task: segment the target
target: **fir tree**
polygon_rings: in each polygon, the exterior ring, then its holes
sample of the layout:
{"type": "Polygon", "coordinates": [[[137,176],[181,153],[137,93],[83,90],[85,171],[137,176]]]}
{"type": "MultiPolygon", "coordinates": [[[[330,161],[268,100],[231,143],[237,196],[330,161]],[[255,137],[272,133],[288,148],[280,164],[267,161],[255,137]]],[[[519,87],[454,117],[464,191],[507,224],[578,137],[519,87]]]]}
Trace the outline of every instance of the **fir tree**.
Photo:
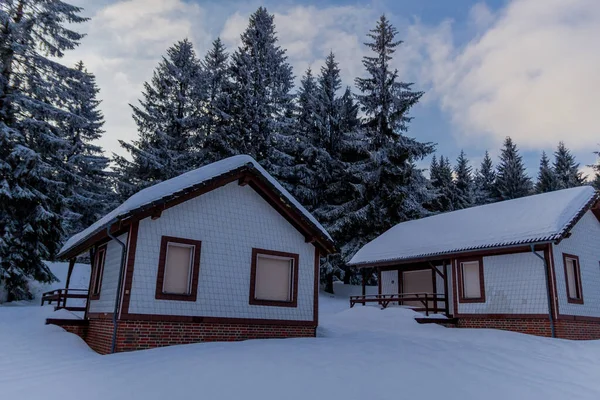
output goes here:
{"type": "MultiPolygon", "coordinates": [[[[597,161],[595,164],[589,165],[595,172],[593,180],[591,182],[592,186],[598,190],[600,190],[600,161],[597,161]]],[[[600,152],[597,151],[593,153],[597,155],[595,156],[600,156],[600,152]]]]}
{"type": "Polygon", "coordinates": [[[42,260],[52,259],[57,251],[62,232],[61,225],[62,206],[65,200],[62,194],[64,183],[59,180],[65,169],[64,155],[70,150],[62,127],[77,123],[80,119],[60,106],[73,96],[66,81],[81,78],[81,72],[52,60],[77,46],[82,35],[65,26],[86,21],[79,15],[81,9],[58,0],[3,0],[0,4],[0,285],[5,286],[10,300],[31,297],[26,280],[51,281],[54,277],[42,260]]]}
{"type": "Polygon", "coordinates": [[[155,70],[151,81],[144,84],[143,100],[140,100],[140,106],[132,106],[134,119],[138,127],[139,138],[132,143],[120,141],[121,146],[130,153],[132,161],[120,156],[115,157],[116,168],[119,178],[118,187],[121,198],[126,198],[141,189],[177,176],[199,165],[198,155],[201,145],[199,141],[201,125],[200,105],[204,96],[199,87],[201,70],[191,42],[186,39],[178,42],[167,50],[167,54],[155,70]]]}
{"type": "Polygon", "coordinates": [[[553,169],[550,165],[549,160],[545,152],[543,150],[542,154],[538,176],[535,188],[536,193],[541,193],[550,192],[558,189],[558,184],[557,179],[555,173],[553,169]]]}
{"type": "Polygon", "coordinates": [[[495,184],[496,176],[491,158],[488,151],[486,152],[479,169],[475,172],[474,183],[474,201],[476,205],[481,205],[491,203],[495,201],[494,192],[495,194],[495,184]]]}
{"type": "Polygon", "coordinates": [[[230,116],[228,112],[231,106],[231,95],[232,87],[230,79],[229,56],[221,40],[217,37],[201,64],[203,73],[201,82],[205,93],[205,102],[202,106],[203,114],[203,131],[205,138],[201,160],[201,164],[207,164],[237,154],[238,151],[230,141],[230,116]]]}
{"type": "Polygon", "coordinates": [[[472,168],[469,164],[469,162],[464,152],[462,150],[457,160],[457,164],[454,170],[456,177],[454,184],[455,191],[454,202],[454,209],[461,209],[470,207],[474,204],[473,193],[473,185],[472,168]]]}
{"type": "Polygon", "coordinates": [[[455,210],[455,202],[456,190],[452,175],[452,169],[448,158],[441,156],[438,163],[436,156],[434,155],[431,162],[430,169],[430,183],[434,190],[435,195],[428,205],[428,209],[434,212],[445,212],[455,210]]]}
{"type": "Polygon", "coordinates": [[[391,60],[401,41],[396,40],[397,30],[390,23],[385,16],[381,16],[375,28],[367,36],[372,40],[366,44],[372,51],[374,55],[364,57],[362,61],[368,75],[364,78],[358,78],[354,81],[360,93],[357,98],[364,116],[362,120],[362,130],[365,141],[363,145],[369,153],[369,159],[354,164],[351,169],[358,179],[361,195],[361,205],[342,218],[352,222],[346,225],[352,228],[352,237],[340,243],[344,257],[351,255],[367,242],[399,222],[421,217],[427,213],[424,205],[431,200],[431,194],[421,170],[415,166],[415,162],[433,152],[433,145],[419,142],[412,138],[405,136],[410,120],[409,111],[420,99],[422,92],[412,91],[412,84],[400,82],[397,71],[390,66],[391,60]]]}
{"type": "Polygon", "coordinates": [[[498,200],[502,200],[513,199],[529,195],[533,191],[531,179],[527,176],[522,158],[518,151],[517,147],[509,136],[504,140],[504,146],[501,152],[500,158],[500,162],[497,169],[495,189],[498,200]]]}
{"type": "Polygon", "coordinates": [[[67,79],[73,97],[67,104],[68,111],[79,118],[69,125],[64,126],[65,137],[71,147],[65,156],[66,162],[65,186],[66,210],[64,218],[64,229],[67,237],[84,229],[99,219],[115,205],[115,195],[110,189],[110,175],[106,172],[110,160],[103,155],[103,150],[92,142],[101,138],[103,132],[104,117],[99,109],[100,102],[97,98],[99,91],[94,76],[85,69],[83,62],[78,62],[75,68],[81,73],[80,79],[67,79]]]}
{"type": "Polygon", "coordinates": [[[554,153],[555,159],[553,166],[557,184],[557,189],[563,189],[575,187],[583,185],[585,181],[585,179],[579,169],[579,164],[575,162],[575,158],[572,154],[566,147],[562,141],[558,145],[556,152],[554,153]]]}
{"type": "Polygon", "coordinates": [[[265,7],[260,7],[250,18],[248,26],[241,36],[241,45],[234,53],[231,60],[232,100],[230,112],[232,127],[232,145],[240,153],[249,154],[266,167],[268,171],[281,176],[276,169],[293,167],[293,160],[287,159],[285,147],[290,145],[291,138],[291,114],[293,97],[290,92],[293,86],[292,68],[287,61],[285,50],[278,46],[273,15],[269,14],[265,7]]]}

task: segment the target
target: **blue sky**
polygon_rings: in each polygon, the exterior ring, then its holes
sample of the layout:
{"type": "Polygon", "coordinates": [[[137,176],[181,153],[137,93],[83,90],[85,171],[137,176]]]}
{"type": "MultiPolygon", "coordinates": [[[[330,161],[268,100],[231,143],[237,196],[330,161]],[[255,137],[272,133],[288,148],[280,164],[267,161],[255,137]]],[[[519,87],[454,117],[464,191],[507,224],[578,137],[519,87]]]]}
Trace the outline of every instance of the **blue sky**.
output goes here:
{"type": "Polygon", "coordinates": [[[454,160],[463,148],[476,168],[485,150],[489,149],[495,161],[504,137],[511,135],[522,151],[531,176],[535,176],[541,151],[552,152],[561,139],[572,149],[582,166],[596,161],[593,151],[600,148],[600,125],[596,120],[600,87],[600,54],[596,37],[600,37],[600,0],[474,0],[318,1],[223,1],[217,2],[181,0],[70,0],[75,4],[83,6],[92,20],[82,28],[88,35],[77,50],[66,56],[65,63],[83,59],[100,83],[107,132],[101,143],[109,152],[121,152],[117,139],[132,140],[137,136],[127,103],[135,103],[140,96],[143,82],[148,79],[164,51],[175,41],[185,37],[191,38],[200,56],[215,38],[219,35],[233,52],[250,15],[259,5],[265,5],[275,16],[281,45],[286,48],[298,80],[308,66],[317,71],[330,49],[335,52],[341,67],[344,84],[351,85],[355,77],[362,74],[361,57],[368,52],[363,44],[366,34],[381,13],[386,13],[399,30],[399,38],[405,41],[397,53],[394,62],[404,80],[414,82],[415,89],[426,91],[422,101],[412,112],[414,119],[408,134],[421,140],[438,143],[437,152],[454,160]]]}

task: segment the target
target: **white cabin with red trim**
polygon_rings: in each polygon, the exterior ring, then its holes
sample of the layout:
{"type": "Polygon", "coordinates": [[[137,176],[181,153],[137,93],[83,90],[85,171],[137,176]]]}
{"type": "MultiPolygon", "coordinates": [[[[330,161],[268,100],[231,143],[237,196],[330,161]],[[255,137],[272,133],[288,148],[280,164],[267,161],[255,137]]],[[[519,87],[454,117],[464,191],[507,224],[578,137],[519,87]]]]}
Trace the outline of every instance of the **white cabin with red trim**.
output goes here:
{"type": "Polygon", "coordinates": [[[88,301],[83,321],[77,329],[69,328],[70,321],[49,321],[78,332],[97,352],[104,353],[204,341],[314,336],[318,321],[319,257],[334,251],[334,245],[328,233],[300,204],[255,161],[247,156],[235,156],[195,170],[141,191],[92,226],[70,239],[58,255],[73,262],[78,256],[88,254],[93,261],[88,301]]]}
{"type": "Polygon", "coordinates": [[[371,302],[409,306],[421,311],[446,314],[451,320],[442,323],[463,327],[504,329],[545,336],[575,339],[600,339],[600,206],[598,194],[592,187],[583,186],[465,209],[398,224],[359,250],[349,263],[356,268],[375,268],[379,276],[379,295],[353,297],[353,304],[371,302]]]}

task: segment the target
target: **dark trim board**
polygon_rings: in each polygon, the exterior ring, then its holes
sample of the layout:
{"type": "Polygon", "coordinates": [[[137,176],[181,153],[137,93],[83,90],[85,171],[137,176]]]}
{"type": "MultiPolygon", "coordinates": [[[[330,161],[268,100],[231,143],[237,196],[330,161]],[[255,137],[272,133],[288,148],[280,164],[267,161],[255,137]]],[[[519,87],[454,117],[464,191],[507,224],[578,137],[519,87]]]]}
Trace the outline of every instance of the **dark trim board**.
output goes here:
{"type": "Polygon", "coordinates": [[[458,288],[459,296],[460,303],[485,303],[486,301],[485,289],[483,256],[479,256],[475,257],[461,258],[457,259],[458,288]],[[480,296],[476,298],[468,298],[464,296],[464,288],[462,264],[468,262],[478,262],[479,281],[480,291],[480,296]]]}
{"type": "Polygon", "coordinates": [[[252,248],[252,255],[250,273],[249,305],[253,305],[283,307],[297,307],[298,293],[299,260],[299,254],[256,248],[252,248]],[[259,255],[273,256],[287,258],[293,260],[291,289],[291,301],[279,301],[256,299],[255,296],[256,278],[257,266],[257,259],[259,255]]]}
{"type": "Polygon", "coordinates": [[[577,304],[584,304],[583,291],[583,287],[581,277],[580,261],[578,256],[572,254],[564,253],[563,251],[562,255],[565,281],[567,298],[568,303],[577,304]],[[571,259],[576,261],[576,266],[574,275],[576,288],[578,292],[579,297],[572,297],[570,292],[569,285],[568,273],[567,268],[567,259],[571,259]]]}
{"type": "Polygon", "coordinates": [[[167,236],[162,236],[161,241],[158,268],[155,295],[155,299],[160,300],[165,300],[188,301],[195,302],[197,298],[201,251],[201,241],[177,237],[167,236]],[[164,278],[166,266],[167,251],[169,243],[182,244],[189,246],[193,246],[194,250],[192,263],[191,278],[188,282],[190,286],[190,294],[182,294],[164,293],[163,290],[164,278]]]}

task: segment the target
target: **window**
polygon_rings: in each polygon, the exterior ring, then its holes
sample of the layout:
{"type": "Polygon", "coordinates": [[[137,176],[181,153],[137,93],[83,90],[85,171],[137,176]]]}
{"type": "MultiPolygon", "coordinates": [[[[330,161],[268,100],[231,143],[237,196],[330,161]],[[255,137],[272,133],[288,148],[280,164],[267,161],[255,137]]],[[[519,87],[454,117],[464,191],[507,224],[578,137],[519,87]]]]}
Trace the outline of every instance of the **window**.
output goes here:
{"type": "Polygon", "coordinates": [[[102,283],[103,272],[106,258],[106,245],[103,245],[96,250],[96,253],[93,268],[93,277],[90,296],[91,300],[96,300],[100,298],[101,287],[102,283]]]}
{"type": "Polygon", "coordinates": [[[195,301],[197,296],[197,291],[199,271],[201,242],[195,240],[164,236],[161,241],[155,298],[166,300],[195,301]]]}
{"type": "Polygon", "coordinates": [[[563,253],[564,268],[565,274],[567,297],[569,303],[583,304],[582,288],[580,270],[579,257],[572,255],[563,253]]]}
{"type": "Polygon", "coordinates": [[[476,258],[474,259],[464,259],[458,261],[459,275],[459,301],[463,303],[476,302],[485,302],[485,292],[483,276],[483,258],[476,258]]]}
{"type": "Polygon", "coordinates": [[[258,249],[253,249],[252,254],[250,291],[250,304],[257,305],[265,305],[287,307],[297,307],[298,270],[298,262],[299,258],[298,254],[286,253],[268,250],[258,249]]]}

